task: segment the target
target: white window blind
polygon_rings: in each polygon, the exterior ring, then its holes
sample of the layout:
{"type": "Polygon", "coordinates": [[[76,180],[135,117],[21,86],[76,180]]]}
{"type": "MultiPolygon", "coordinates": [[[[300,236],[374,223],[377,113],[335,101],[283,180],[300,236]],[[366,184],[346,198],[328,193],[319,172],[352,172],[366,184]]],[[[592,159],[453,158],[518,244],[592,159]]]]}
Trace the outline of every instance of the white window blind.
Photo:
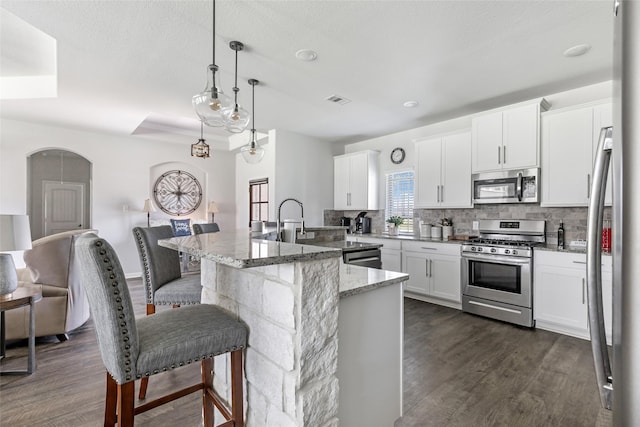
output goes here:
{"type": "Polygon", "coordinates": [[[403,218],[404,222],[399,228],[399,232],[413,233],[414,186],[414,171],[408,171],[406,172],[400,172],[390,173],[386,175],[386,216],[385,221],[392,216],[398,216],[403,218]]]}

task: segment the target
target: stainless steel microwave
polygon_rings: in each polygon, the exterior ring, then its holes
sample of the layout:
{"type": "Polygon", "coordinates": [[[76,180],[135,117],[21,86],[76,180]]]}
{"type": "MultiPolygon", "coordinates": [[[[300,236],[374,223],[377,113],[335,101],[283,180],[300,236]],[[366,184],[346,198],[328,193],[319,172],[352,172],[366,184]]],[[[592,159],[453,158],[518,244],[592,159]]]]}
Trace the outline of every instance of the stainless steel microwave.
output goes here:
{"type": "Polygon", "coordinates": [[[540,185],[538,168],[503,171],[486,173],[472,174],[472,180],[473,200],[474,204],[517,203],[537,203],[539,200],[539,191],[540,185]]]}

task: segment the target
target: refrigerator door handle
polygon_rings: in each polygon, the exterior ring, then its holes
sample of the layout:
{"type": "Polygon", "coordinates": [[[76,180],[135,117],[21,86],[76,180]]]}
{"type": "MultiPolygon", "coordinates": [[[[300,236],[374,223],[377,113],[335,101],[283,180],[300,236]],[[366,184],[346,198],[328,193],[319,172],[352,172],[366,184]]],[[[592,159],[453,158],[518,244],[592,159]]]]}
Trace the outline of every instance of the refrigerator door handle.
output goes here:
{"type": "Polygon", "coordinates": [[[590,332],[592,350],[601,403],[604,408],[611,409],[612,400],[611,367],[607,348],[604,324],[602,292],[601,250],[602,240],[602,231],[605,194],[607,177],[611,155],[612,143],[612,126],[601,129],[593,172],[589,202],[587,240],[587,294],[590,332]]]}

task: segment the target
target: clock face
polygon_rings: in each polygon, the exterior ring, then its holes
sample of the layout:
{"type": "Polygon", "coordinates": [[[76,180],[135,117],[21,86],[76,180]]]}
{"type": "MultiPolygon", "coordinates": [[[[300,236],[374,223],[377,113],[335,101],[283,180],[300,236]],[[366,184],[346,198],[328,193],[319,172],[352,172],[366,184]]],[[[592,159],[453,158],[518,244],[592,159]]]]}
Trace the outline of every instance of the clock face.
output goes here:
{"type": "Polygon", "coordinates": [[[178,170],[173,170],[162,174],[157,180],[154,186],[154,197],[157,204],[161,210],[171,215],[187,215],[195,211],[199,206],[202,200],[202,189],[200,184],[196,178],[187,172],[178,170]]]}
{"type": "Polygon", "coordinates": [[[399,164],[403,162],[405,158],[405,150],[399,147],[394,149],[391,153],[391,161],[395,164],[399,164]]]}

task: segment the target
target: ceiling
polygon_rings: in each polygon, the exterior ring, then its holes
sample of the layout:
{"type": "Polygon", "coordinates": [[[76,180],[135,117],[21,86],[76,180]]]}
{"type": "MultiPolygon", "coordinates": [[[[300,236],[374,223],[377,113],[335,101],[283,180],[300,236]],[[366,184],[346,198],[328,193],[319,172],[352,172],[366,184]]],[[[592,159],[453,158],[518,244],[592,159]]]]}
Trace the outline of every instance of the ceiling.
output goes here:
{"type": "MultiPolygon", "coordinates": [[[[281,128],[333,142],[354,142],[611,79],[613,56],[613,25],[612,4],[609,0],[483,1],[323,0],[291,1],[217,0],[216,61],[221,69],[222,88],[230,95],[233,84],[234,52],[227,46],[230,40],[243,41],[246,50],[239,53],[239,102],[250,110],[251,91],[246,79],[255,78],[262,82],[256,89],[256,129],[281,128]],[[570,58],[563,56],[563,50],[583,42],[592,46],[586,55],[570,58]],[[295,52],[305,48],[317,51],[317,61],[305,62],[295,59],[295,52]],[[350,99],[350,103],[340,106],[324,99],[334,94],[350,99]],[[402,107],[410,99],[420,103],[415,109],[402,107]]],[[[3,0],[1,7],[57,40],[57,98],[1,100],[2,117],[128,135],[192,144],[199,136],[199,124],[191,106],[191,97],[204,89],[212,47],[211,1],[95,1],[19,1],[3,0]]],[[[228,149],[228,132],[206,127],[205,136],[215,149],[228,149]]],[[[11,52],[7,36],[2,39],[3,62],[11,52]]]]}

